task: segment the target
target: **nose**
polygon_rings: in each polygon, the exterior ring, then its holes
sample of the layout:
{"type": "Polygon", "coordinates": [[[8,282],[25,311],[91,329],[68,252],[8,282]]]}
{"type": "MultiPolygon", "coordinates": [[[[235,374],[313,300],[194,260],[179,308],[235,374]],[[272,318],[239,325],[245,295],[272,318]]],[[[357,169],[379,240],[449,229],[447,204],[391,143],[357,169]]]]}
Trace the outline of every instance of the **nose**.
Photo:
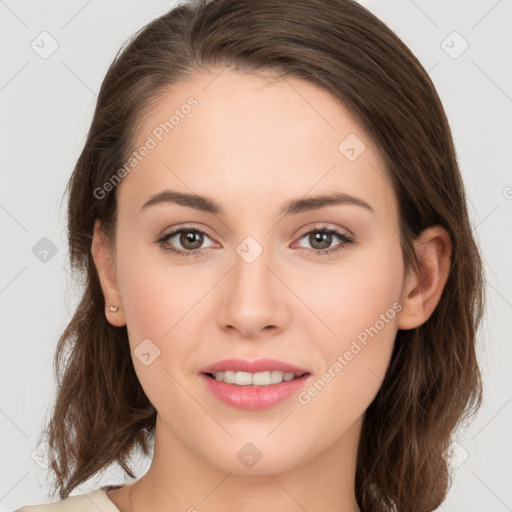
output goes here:
{"type": "Polygon", "coordinates": [[[227,276],[222,289],[218,314],[219,326],[225,330],[236,331],[246,338],[254,339],[266,336],[272,336],[285,329],[290,319],[290,311],[288,305],[287,289],[282,280],[277,277],[277,273],[265,250],[253,261],[249,262],[236,252],[233,259],[233,267],[227,276]]]}

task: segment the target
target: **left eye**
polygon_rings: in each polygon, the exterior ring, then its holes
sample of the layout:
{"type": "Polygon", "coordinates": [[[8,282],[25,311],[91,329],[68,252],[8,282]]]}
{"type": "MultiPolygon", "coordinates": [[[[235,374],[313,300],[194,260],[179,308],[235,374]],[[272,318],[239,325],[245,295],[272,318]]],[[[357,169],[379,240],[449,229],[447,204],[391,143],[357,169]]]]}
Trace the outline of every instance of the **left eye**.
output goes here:
{"type": "Polygon", "coordinates": [[[317,229],[310,231],[301,237],[300,240],[306,239],[310,246],[308,249],[315,251],[327,253],[339,250],[346,244],[353,242],[353,238],[346,234],[340,232],[334,229],[324,228],[317,228],[317,229]],[[331,247],[333,240],[333,236],[341,241],[338,245],[332,248],[331,247]]]}

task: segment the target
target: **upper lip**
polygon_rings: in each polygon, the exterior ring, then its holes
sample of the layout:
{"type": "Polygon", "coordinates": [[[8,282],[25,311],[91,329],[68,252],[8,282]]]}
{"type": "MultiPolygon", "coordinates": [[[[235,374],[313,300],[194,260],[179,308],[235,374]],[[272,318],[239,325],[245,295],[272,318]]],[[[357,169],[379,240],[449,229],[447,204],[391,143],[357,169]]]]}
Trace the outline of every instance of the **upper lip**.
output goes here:
{"type": "Polygon", "coordinates": [[[222,360],[202,368],[201,373],[215,373],[221,371],[240,371],[252,373],[271,371],[282,371],[286,373],[292,373],[296,375],[301,375],[305,373],[310,373],[308,370],[289,363],[273,359],[266,358],[253,361],[238,359],[230,359],[222,360]]]}

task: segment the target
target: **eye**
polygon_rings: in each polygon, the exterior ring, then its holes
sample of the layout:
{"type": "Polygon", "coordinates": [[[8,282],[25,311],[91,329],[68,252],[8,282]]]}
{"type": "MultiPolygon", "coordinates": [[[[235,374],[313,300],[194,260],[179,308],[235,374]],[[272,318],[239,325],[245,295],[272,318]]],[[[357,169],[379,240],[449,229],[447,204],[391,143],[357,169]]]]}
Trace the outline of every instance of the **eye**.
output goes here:
{"type": "Polygon", "coordinates": [[[336,229],[330,228],[326,226],[322,226],[308,232],[299,239],[299,241],[305,239],[310,244],[311,248],[305,247],[308,249],[318,254],[325,255],[342,250],[345,246],[354,242],[354,238],[350,235],[341,232],[336,229]],[[331,249],[331,245],[337,238],[341,241],[331,249]]]}
{"type": "Polygon", "coordinates": [[[211,239],[206,233],[196,228],[180,228],[170,233],[166,234],[157,241],[164,250],[183,256],[200,255],[205,238],[211,239]],[[178,243],[183,248],[177,248],[178,243]]]}
{"type": "MultiPolygon", "coordinates": [[[[203,252],[205,239],[211,240],[208,234],[203,231],[196,228],[191,228],[183,227],[162,236],[157,242],[164,250],[179,256],[200,256],[203,252]]],[[[309,243],[311,247],[302,247],[319,255],[327,255],[342,250],[345,246],[354,242],[354,238],[347,234],[326,226],[321,226],[304,234],[299,240],[299,242],[304,239],[309,243]],[[336,245],[331,248],[333,241],[335,242],[337,237],[341,241],[336,245]]],[[[214,243],[205,247],[214,247],[214,243]]]]}

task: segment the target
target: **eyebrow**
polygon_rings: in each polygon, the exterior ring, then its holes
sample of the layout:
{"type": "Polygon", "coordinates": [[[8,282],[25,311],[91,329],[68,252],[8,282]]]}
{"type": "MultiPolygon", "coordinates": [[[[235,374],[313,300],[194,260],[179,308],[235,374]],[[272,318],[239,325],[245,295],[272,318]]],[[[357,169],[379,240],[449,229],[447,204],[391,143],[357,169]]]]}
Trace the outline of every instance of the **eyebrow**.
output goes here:
{"type": "MultiPolygon", "coordinates": [[[[360,198],[344,193],[331,193],[333,194],[310,196],[310,197],[291,200],[284,204],[281,210],[281,216],[295,215],[301,213],[314,210],[333,205],[355,205],[366,209],[373,213],[373,209],[367,202],[360,198]]],[[[207,197],[195,194],[179,192],[170,190],[165,190],[154,195],[142,206],[141,211],[152,206],[164,203],[173,203],[216,215],[224,215],[224,209],[213,200],[207,197]]]]}

